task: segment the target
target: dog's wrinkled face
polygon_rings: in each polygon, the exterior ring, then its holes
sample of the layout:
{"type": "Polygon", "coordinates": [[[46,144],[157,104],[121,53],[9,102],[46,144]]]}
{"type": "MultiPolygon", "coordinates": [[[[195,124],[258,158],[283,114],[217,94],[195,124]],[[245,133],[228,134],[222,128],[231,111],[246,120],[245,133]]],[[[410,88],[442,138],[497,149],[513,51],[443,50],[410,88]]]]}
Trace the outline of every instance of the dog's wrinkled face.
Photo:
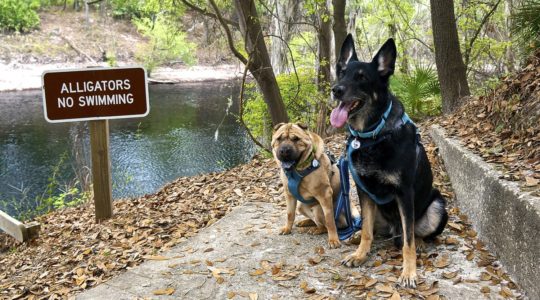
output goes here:
{"type": "Polygon", "coordinates": [[[348,120],[362,111],[377,104],[379,93],[388,88],[389,77],[393,74],[395,65],[396,53],[396,47],[393,39],[389,39],[380,49],[371,62],[360,62],[357,57],[352,36],[349,34],[346,38],[341,49],[340,57],[336,65],[337,82],[332,88],[332,95],[333,99],[338,101],[338,106],[332,110],[330,121],[333,127],[341,128],[348,120]]]}
{"type": "Polygon", "coordinates": [[[301,124],[285,123],[280,123],[274,127],[275,132],[273,133],[271,145],[273,150],[274,157],[280,161],[283,168],[288,169],[294,166],[303,155],[305,151],[311,149],[312,143],[310,136],[306,131],[307,127],[301,124]]]}

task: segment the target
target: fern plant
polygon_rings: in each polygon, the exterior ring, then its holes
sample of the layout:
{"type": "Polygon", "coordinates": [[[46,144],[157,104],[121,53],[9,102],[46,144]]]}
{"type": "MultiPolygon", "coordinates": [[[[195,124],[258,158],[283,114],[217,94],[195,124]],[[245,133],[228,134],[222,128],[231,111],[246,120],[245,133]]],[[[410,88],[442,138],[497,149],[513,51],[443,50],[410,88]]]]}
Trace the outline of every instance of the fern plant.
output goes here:
{"type": "Polygon", "coordinates": [[[429,115],[434,115],[440,113],[441,103],[440,92],[440,88],[437,75],[434,69],[430,67],[422,67],[424,66],[415,68],[410,74],[397,74],[393,76],[390,85],[392,91],[403,103],[408,114],[415,117],[419,117],[429,115]]]}
{"type": "Polygon", "coordinates": [[[518,38],[522,45],[525,45],[525,51],[528,52],[537,48],[540,47],[540,0],[525,0],[512,16],[512,31],[518,38]]]}

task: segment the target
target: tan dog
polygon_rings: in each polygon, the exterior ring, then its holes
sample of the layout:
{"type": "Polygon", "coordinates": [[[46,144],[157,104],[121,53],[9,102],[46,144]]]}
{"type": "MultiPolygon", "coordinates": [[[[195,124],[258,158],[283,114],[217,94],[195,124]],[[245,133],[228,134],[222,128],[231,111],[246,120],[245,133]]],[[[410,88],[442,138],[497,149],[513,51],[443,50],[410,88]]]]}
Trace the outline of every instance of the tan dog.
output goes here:
{"type": "MultiPolygon", "coordinates": [[[[336,165],[331,163],[330,159],[325,153],[325,146],[321,137],[314,133],[307,131],[307,127],[300,124],[286,123],[281,123],[273,127],[275,131],[272,138],[272,146],[274,157],[278,165],[282,167],[281,177],[284,187],[284,194],[287,206],[287,221],[285,226],[281,228],[280,234],[290,234],[295,218],[297,205],[298,203],[298,211],[308,219],[297,223],[299,227],[316,225],[316,227],[308,231],[313,234],[320,234],[328,232],[328,241],[331,248],[336,248],[340,246],[334,215],[334,202],[338,200],[340,189],[340,181],[339,170],[336,165]],[[285,169],[295,168],[297,171],[301,171],[313,165],[315,159],[318,163],[318,168],[304,177],[299,184],[298,191],[303,199],[316,200],[311,204],[306,204],[297,200],[289,190],[288,179],[285,173],[285,169]]],[[[346,225],[345,215],[341,215],[338,223],[339,227],[346,225]]],[[[351,204],[351,213],[358,217],[359,213],[355,206],[351,204]]]]}

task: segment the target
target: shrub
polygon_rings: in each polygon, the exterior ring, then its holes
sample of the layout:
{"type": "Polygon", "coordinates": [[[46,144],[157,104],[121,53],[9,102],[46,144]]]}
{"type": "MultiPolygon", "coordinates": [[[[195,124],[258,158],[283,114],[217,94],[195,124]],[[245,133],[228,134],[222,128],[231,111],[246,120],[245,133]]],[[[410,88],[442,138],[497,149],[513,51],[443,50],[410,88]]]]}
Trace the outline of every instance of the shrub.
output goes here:
{"type": "Polygon", "coordinates": [[[408,114],[415,117],[439,114],[441,107],[440,88],[436,71],[429,67],[418,67],[409,74],[397,74],[391,78],[390,87],[392,91],[403,103],[408,114]]]}
{"type": "Polygon", "coordinates": [[[164,17],[157,17],[154,21],[149,18],[134,19],[133,21],[141,34],[148,38],[149,42],[137,49],[136,55],[136,59],[144,64],[149,74],[155,67],[170,61],[179,60],[186,64],[191,65],[196,62],[194,55],[196,45],[186,41],[186,34],[176,27],[176,22],[170,20],[164,17]]]}
{"type": "Polygon", "coordinates": [[[37,27],[40,22],[39,17],[36,11],[40,7],[40,2],[35,0],[0,0],[0,30],[26,32],[37,27]]]}
{"type": "MultiPolygon", "coordinates": [[[[295,73],[287,74],[279,74],[276,77],[280,90],[290,121],[303,123],[307,125],[311,128],[315,127],[317,115],[317,104],[321,96],[318,92],[315,80],[316,76],[315,70],[311,69],[298,69],[298,80],[295,73]]],[[[267,144],[270,139],[272,130],[270,116],[268,113],[267,106],[264,101],[263,96],[256,88],[255,83],[249,83],[246,98],[243,118],[248,128],[256,138],[267,144]]]]}

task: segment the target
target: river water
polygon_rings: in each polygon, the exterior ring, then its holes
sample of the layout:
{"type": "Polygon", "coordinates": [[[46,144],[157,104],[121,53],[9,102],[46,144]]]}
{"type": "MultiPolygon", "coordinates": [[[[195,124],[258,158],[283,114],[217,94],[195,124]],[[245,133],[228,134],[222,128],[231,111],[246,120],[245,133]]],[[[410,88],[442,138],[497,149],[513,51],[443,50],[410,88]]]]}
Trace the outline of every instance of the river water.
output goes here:
{"type": "MultiPolygon", "coordinates": [[[[248,161],[256,150],[243,128],[237,123],[234,114],[238,113],[238,84],[227,82],[167,85],[151,85],[149,90],[150,100],[150,114],[145,118],[110,120],[110,148],[114,198],[132,197],[154,192],[166,183],[180,176],[188,176],[224,170],[248,161]]],[[[17,217],[21,211],[30,209],[36,205],[35,198],[45,193],[53,175],[60,186],[55,187],[54,194],[61,194],[63,187],[73,186],[79,178],[85,178],[90,166],[88,129],[86,122],[54,124],[47,123],[43,116],[41,90],[17,92],[0,92],[0,209],[17,217]]]]}

